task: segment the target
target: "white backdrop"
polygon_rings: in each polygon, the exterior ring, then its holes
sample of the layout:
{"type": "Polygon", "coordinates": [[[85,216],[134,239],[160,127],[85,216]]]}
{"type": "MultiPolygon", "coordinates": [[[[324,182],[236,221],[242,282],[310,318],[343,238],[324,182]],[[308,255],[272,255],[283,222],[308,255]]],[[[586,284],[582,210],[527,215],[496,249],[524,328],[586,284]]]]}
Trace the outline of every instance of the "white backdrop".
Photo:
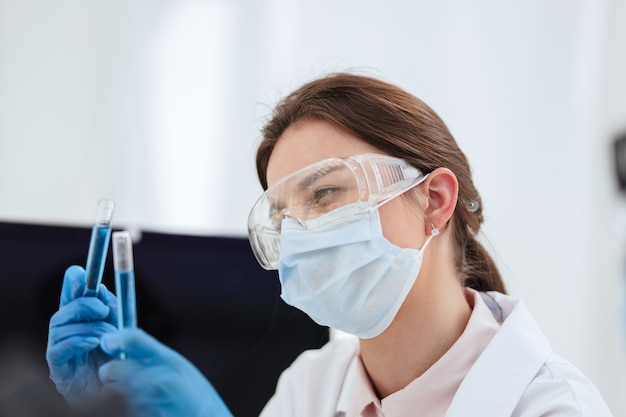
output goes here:
{"type": "Polygon", "coordinates": [[[616,189],[610,152],[613,137],[626,128],[626,6],[622,0],[432,1],[298,0],[110,0],[106,2],[27,0],[0,0],[0,221],[88,225],[92,223],[97,199],[108,196],[117,202],[115,226],[182,233],[245,236],[248,210],[260,192],[253,167],[259,127],[274,101],[301,83],[329,71],[357,69],[399,84],[430,104],[445,120],[470,159],[486,210],[485,238],[503,272],[510,292],[523,297],[557,351],[577,365],[597,384],[616,416],[626,415],[626,325],[623,320],[626,241],[626,204],[616,189]]]}

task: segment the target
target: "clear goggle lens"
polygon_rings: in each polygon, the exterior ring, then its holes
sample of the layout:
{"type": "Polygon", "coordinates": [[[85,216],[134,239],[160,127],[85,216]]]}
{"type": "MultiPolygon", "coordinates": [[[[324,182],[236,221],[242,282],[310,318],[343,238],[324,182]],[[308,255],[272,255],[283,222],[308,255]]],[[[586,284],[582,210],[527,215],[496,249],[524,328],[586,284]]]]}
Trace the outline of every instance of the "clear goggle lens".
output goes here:
{"type": "Polygon", "coordinates": [[[402,159],[376,154],[360,154],[345,158],[330,158],[308,166],[287,176],[264,192],[252,208],[248,221],[249,238],[254,254],[262,267],[269,270],[278,268],[281,222],[287,217],[294,219],[306,230],[321,230],[339,222],[349,220],[348,211],[338,209],[354,203],[369,203],[372,208],[378,207],[422,182],[426,176],[402,159]]]}

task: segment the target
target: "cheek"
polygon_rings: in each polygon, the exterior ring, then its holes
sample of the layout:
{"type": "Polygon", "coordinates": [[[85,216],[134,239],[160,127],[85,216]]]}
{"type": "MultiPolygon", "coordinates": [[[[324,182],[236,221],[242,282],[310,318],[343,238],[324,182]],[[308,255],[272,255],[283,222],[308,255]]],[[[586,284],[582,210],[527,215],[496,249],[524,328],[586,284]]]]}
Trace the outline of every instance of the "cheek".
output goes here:
{"type": "Polygon", "coordinates": [[[425,239],[425,226],[424,217],[422,212],[414,201],[403,197],[397,197],[384,205],[379,209],[383,233],[386,239],[398,247],[419,249],[425,239]]]}

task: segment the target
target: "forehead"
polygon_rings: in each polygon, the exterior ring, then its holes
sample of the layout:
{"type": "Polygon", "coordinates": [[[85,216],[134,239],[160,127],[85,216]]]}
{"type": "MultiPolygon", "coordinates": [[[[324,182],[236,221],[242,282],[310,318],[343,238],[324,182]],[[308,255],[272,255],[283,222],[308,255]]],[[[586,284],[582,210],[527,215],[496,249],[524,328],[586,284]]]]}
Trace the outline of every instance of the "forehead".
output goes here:
{"type": "Polygon", "coordinates": [[[362,153],[381,153],[375,147],[365,142],[358,137],[328,122],[320,120],[305,120],[292,125],[280,136],[270,157],[267,170],[267,181],[269,187],[291,173],[321,160],[333,157],[345,157],[362,153]]]}

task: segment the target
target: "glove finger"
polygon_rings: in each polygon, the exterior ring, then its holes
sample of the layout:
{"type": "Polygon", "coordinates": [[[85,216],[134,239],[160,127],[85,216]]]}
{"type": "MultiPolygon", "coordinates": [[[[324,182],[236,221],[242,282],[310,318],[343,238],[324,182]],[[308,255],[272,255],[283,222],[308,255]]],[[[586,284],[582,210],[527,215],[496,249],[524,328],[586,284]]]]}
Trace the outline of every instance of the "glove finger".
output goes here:
{"type": "Polygon", "coordinates": [[[103,284],[101,284],[98,294],[98,298],[106,305],[111,309],[107,318],[107,321],[117,326],[118,322],[118,304],[117,297],[103,284]]]}
{"type": "Polygon", "coordinates": [[[61,366],[66,364],[74,357],[88,353],[97,348],[100,343],[100,338],[93,336],[84,337],[82,336],[74,336],[76,337],[71,337],[55,344],[46,351],[46,359],[51,366],[61,366]]]}
{"type": "Polygon", "coordinates": [[[81,296],[83,292],[85,284],[85,271],[81,266],[73,265],[66,269],[63,282],[60,299],[60,307],[62,307],[71,301],[81,296]]]}
{"type": "Polygon", "coordinates": [[[135,386],[145,386],[147,381],[154,382],[160,377],[158,367],[153,364],[148,364],[144,362],[131,359],[126,359],[122,360],[118,359],[109,361],[101,366],[98,371],[98,375],[100,380],[103,384],[122,383],[128,388],[135,386]]]}
{"type": "Polygon", "coordinates": [[[125,329],[103,335],[101,345],[103,350],[110,355],[116,356],[123,352],[128,359],[137,359],[168,358],[175,354],[174,351],[167,347],[151,336],[139,328],[133,328],[129,329],[125,329]]]}
{"type": "Polygon", "coordinates": [[[75,337],[95,337],[99,339],[101,338],[103,334],[115,331],[116,327],[107,322],[99,321],[100,322],[78,323],[72,323],[57,327],[52,328],[48,336],[48,346],[51,347],[67,339],[75,337]]]}
{"type": "Polygon", "coordinates": [[[110,312],[110,308],[100,300],[94,297],[81,297],[71,301],[60,309],[51,317],[50,324],[50,329],[70,323],[100,321],[106,319],[110,312]]]}

